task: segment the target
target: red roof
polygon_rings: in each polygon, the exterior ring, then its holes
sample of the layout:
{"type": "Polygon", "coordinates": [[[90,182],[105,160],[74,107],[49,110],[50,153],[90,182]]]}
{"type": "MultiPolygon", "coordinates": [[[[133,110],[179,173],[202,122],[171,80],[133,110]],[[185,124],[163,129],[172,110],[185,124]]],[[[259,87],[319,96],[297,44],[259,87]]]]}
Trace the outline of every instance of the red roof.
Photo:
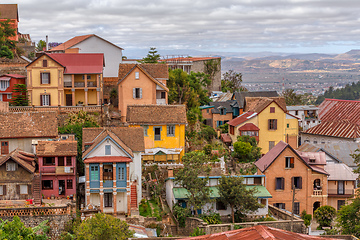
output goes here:
{"type": "Polygon", "coordinates": [[[65,67],[65,74],[99,74],[103,72],[103,67],[105,66],[104,61],[104,55],[101,53],[46,53],[46,55],[53,59],[61,65],[65,67]]]}
{"type": "Polygon", "coordinates": [[[320,124],[306,130],[304,133],[311,134],[339,137],[346,138],[358,138],[360,135],[360,129],[359,125],[345,121],[340,121],[328,122],[324,121],[320,123],[320,124]]]}
{"type": "Polygon", "coordinates": [[[27,77],[19,74],[3,74],[5,75],[1,75],[0,77],[5,76],[7,76],[13,78],[25,78],[27,77]]]}
{"type": "Polygon", "coordinates": [[[100,156],[98,157],[94,157],[88,158],[84,160],[84,163],[101,163],[118,162],[130,162],[132,161],[131,158],[127,157],[119,156],[100,156]]]}
{"type": "Polygon", "coordinates": [[[258,131],[260,130],[257,126],[252,123],[247,123],[245,124],[239,128],[239,131],[258,131]]]}
{"type": "Polygon", "coordinates": [[[259,240],[263,239],[270,240],[329,240],[336,240],[332,238],[325,238],[317,236],[313,236],[309,235],[296,233],[280,229],[265,226],[261,225],[255,226],[241,229],[207,235],[185,238],[183,239],[190,240],[232,240],[245,240],[254,239],[259,240]]]}
{"type": "Polygon", "coordinates": [[[343,100],[331,99],[324,99],[326,100],[322,102],[319,107],[319,118],[322,122],[327,121],[333,121],[346,120],[351,123],[358,124],[359,126],[360,122],[360,101],[343,100]]]}
{"type": "Polygon", "coordinates": [[[232,141],[230,135],[227,133],[223,133],[225,134],[221,134],[221,140],[225,143],[231,143],[232,141]]]}
{"type": "Polygon", "coordinates": [[[248,120],[256,116],[258,114],[254,112],[246,112],[242,114],[236,118],[231,120],[231,121],[228,122],[229,125],[234,126],[235,126],[235,127],[248,120]]]}

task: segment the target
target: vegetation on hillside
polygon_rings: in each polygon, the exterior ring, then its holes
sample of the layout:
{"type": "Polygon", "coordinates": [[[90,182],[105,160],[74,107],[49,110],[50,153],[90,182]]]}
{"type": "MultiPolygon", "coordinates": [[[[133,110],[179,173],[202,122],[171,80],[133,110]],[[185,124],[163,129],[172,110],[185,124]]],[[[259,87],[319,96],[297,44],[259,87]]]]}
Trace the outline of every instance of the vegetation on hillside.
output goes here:
{"type": "Polygon", "coordinates": [[[359,100],[360,98],[360,80],[359,82],[350,84],[348,84],[343,88],[338,89],[334,90],[335,89],[331,86],[323,95],[318,96],[318,97],[315,103],[318,104],[322,103],[326,98],[332,99],[351,100],[359,100]]]}
{"type": "Polygon", "coordinates": [[[22,222],[18,216],[14,216],[12,221],[9,221],[0,219],[0,239],[5,240],[18,240],[22,239],[27,240],[45,240],[49,239],[46,234],[48,232],[49,228],[50,227],[46,226],[47,221],[42,222],[38,226],[33,228],[29,227],[25,227],[24,223],[22,222]]]}
{"type": "Polygon", "coordinates": [[[16,47],[16,41],[8,39],[11,37],[16,36],[16,32],[14,28],[11,26],[9,18],[8,20],[0,22],[0,58],[4,57],[6,58],[13,59],[14,57],[13,51],[15,51],[16,47]]]}

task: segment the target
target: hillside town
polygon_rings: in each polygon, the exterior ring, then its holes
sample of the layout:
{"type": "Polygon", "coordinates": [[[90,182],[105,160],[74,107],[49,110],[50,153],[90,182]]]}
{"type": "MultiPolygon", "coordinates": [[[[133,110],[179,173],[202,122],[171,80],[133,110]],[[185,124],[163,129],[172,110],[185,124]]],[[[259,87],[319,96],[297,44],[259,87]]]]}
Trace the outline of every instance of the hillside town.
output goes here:
{"type": "Polygon", "coordinates": [[[72,38],[55,46],[46,41],[39,49],[29,35],[18,32],[19,13],[17,4],[0,4],[0,28],[14,29],[4,39],[0,36],[0,228],[0,239],[117,239],[140,238],[165,239],[358,239],[360,228],[358,187],[360,166],[360,100],[325,99],[320,105],[289,105],[285,96],[274,90],[249,91],[241,85],[241,74],[234,72],[221,73],[221,57],[179,57],[160,59],[155,47],[142,59],[128,59],[122,55],[125,46],[119,46],[95,34],[80,35],[75,33],[72,38]],[[15,234],[21,234],[30,238],[15,238],[15,234]]]}

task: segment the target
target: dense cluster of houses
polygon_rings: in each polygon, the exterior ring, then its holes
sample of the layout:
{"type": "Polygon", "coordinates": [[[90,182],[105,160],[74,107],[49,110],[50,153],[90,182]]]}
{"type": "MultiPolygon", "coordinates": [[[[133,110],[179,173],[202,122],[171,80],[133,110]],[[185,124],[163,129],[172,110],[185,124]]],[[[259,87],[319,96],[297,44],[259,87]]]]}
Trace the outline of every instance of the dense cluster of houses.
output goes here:
{"type": "MultiPolygon", "coordinates": [[[[168,105],[168,94],[167,81],[169,77],[168,69],[180,68],[186,71],[204,71],[205,62],[211,60],[219,61],[219,58],[175,58],[162,60],[167,64],[146,64],[122,60],[122,48],[93,34],[75,37],[51,49],[46,49],[26,66],[26,76],[8,73],[0,76],[0,206],[21,205],[31,202],[39,204],[45,199],[74,199],[83,194],[84,198],[82,204],[84,209],[96,209],[105,213],[130,214],[137,210],[142,197],[142,165],[147,164],[168,164],[168,177],[165,182],[167,203],[171,208],[175,203],[186,206],[187,190],[174,182],[173,165],[181,166],[181,159],[185,153],[185,131],[187,122],[185,105],[168,105]],[[117,127],[83,128],[81,157],[78,152],[78,140],[72,134],[58,134],[59,118],[57,109],[66,108],[70,112],[82,106],[100,106],[111,102],[111,92],[114,88],[117,93],[116,103],[122,125],[117,127]],[[20,111],[7,105],[12,99],[14,86],[19,83],[27,85],[31,110],[24,108],[20,111]],[[84,164],[85,180],[79,182],[78,160],[84,164]],[[79,183],[83,184],[83,193],[78,189],[79,183]]],[[[244,182],[248,188],[257,189],[255,196],[264,207],[258,210],[254,215],[263,216],[268,213],[268,204],[299,214],[304,210],[312,214],[319,206],[330,205],[338,209],[354,196],[358,175],[351,172],[356,166],[349,155],[359,148],[360,102],[327,99],[319,106],[286,106],[285,99],[273,92],[257,92],[215,93],[211,104],[200,107],[205,123],[217,130],[226,123],[229,131],[218,136],[231,149],[238,136],[249,136],[255,138],[263,156],[255,162],[258,172],[254,175],[244,175],[244,182]],[[292,193],[294,187],[296,196],[293,210],[292,193]]],[[[231,211],[218,200],[201,209],[205,212],[211,210],[227,216],[231,211]]],[[[216,187],[221,174],[225,174],[227,167],[221,166],[221,173],[210,177],[208,186],[213,189],[212,198],[219,199],[219,194],[216,187]]],[[[220,69],[215,75],[209,91],[220,91],[220,69]]],[[[9,16],[17,27],[17,8],[14,16],[9,16]]]]}

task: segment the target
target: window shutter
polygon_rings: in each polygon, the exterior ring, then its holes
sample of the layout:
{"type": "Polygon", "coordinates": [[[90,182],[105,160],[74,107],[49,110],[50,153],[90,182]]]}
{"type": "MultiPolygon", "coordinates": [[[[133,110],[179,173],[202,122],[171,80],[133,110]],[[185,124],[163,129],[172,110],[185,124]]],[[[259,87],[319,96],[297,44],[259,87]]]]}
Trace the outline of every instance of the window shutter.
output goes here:
{"type": "Polygon", "coordinates": [[[16,185],[16,192],[19,196],[20,194],[20,185],[16,185]]]}
{"type": "Polygon", "coordinates": [[[140,99],[142,99],[142,88],[140,88],[140,99]]]}
{"type": "Polygon", "coordinates": [[[40,106],[43,106],[43,95],[40,95],[40,106]]]}
{"type": "Polygon", "coordinates": [[[281,189],[284,190],[284,178],[281,178],[281,189]]]}
{"type": "Polygon", "coordinates": [[[294,177],[292,177],[291,180],[291,189],[295,188],[294,187],[294,177]]]}
{"type": "Polygon", "coordinates": [[[271,119],[268,119],[268,130],[270,130],[271,119]]]}
{"type": "Polygon", "coordinates": [[[137,98],[136,97],[136,88],[133,88],[133,99],[137,98]]]}
{"type": "Polygon", "coordinates": [[[283,205],[283,209],[286,209],[285,204],[284,202],[283,205]]]}
{"type": "Polygon", "coordinates": [[[7,193],[7,190],[6,185],[3,185],[3,195],[4,197],[7,193]]]}
{"type": "Polygon", "coordinates": [[[48,95],[49,101],[49,106],[51,106],[51,95],[48,95]]]}
{"type": "Polygon", "coordinates": [[[43,60],[43,67],[47,67],[47,60],[43,60]]]}
{"type": "Polygon", "coordinates": [[[31,188],[31,184],[28,184],[28,195],[32,195],[31,188]]]}
{"type": "Polygon", "coordinates": [[[302,177],[299,177],[299,189],[302,189],[302,177]]]}
{"type": "Polygon", "coordinates": [[[290,157],[290,167],[293,168],[294,168],[294,157],[290,157]]]}
{"type": "Polygon", "coordinates": [[[274,129],[277,130],[277,119],[274,119],[274,129]]]}

